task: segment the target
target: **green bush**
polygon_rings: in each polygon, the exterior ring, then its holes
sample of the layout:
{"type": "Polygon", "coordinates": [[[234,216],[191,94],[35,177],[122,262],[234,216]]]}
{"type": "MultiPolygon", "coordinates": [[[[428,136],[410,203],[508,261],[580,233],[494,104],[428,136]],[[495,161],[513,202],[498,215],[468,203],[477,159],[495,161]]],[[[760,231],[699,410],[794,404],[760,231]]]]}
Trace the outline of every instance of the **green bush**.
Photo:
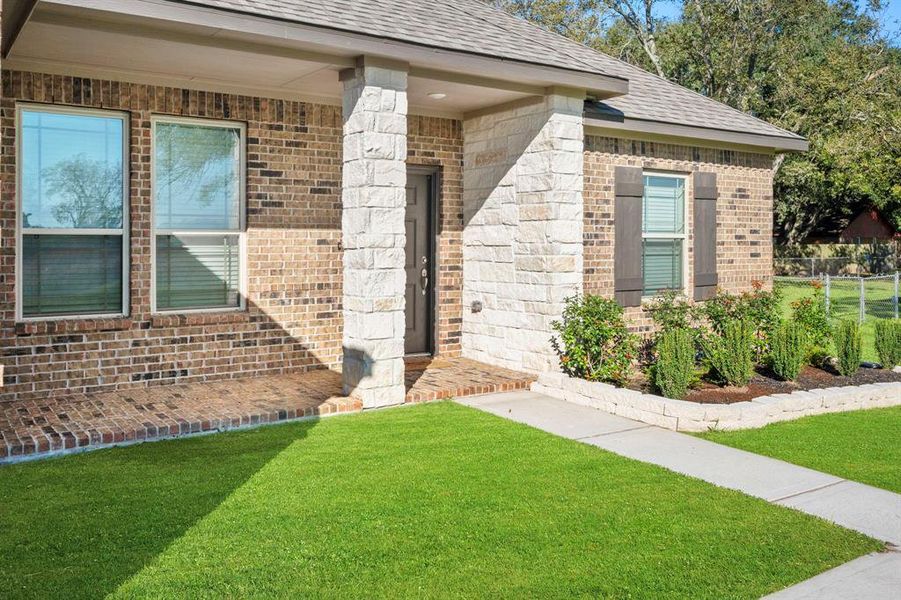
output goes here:
{"type": "Polygon", "coordinates": [[[683,397],[691,385],[694,379],[695,347],[693,333],[688,329],[669,329],[660,335],[657,345],[657,361],[651,371],[652,383],[665,397],[677,399],[683,397]]]}
{"type": "Polygon", "coordinates": [[[848,320],[844,320],[839,322],[838,326],[835,332],[835,344],[837,352],[837,367],[840,374],[849,377],[856,373],[859,368],[861,360],[861,334],[859,325],[856,321],[848,320]]]}
{"type": "Polygon", "coordinates": [[[637,354],[638,338],[627,330],[622,308],[615,301],[591,295],[567,297],[561,320],[552,322],[552,328],[560,335],[551,338],[551,343],[559,358],[562,370],[568,375],[592,381],[605,381],[623,385],[629,378],[631,365],[637,354]]]}
{"type": "Polygon", "coordinates": [[[833,334],[826,309],[821,285],[817,282],[813,287],[814,291],[812,296],[800,298],[792,303],[792,320],[802,326],[807,332],[809,346],[808,353],[808,361],[815,366],[821,366],[823,362],[822,356],[830,345],[833,334]]]}
{"type": "Polygon", "coordinates": [[[754,282],[754,290],[737,295],[719,291],[715,297],[705,302],[700,310],[701,315],[705,317],[715,333],[722,334],[728,324],[738,320],[748,321],[752,329],[752,342],[757,360],[764,356],[770,335],[779,327],[781,311],[779,307],[780,295],[779,291],[765,291],[759,282],[754,282]]]}
{"type": "Polygon", "coordinates": [[[809,346],[807,329],[801,324],[793,321],[783,323],[773,334],[770,340],[770,365],[774,373],[785,381],[794,380],[798,375],[802,367],[807,360],[809,346]]]}
{"type": "Polygon", "coordinates": [[[890,320],[879,320],[875,322],[875,345],[878,356],[883,368],[890,370],[901,363],[901,320],[897,319],[890,320]]]}
{"type": "Polygon", "coordinates": [[[754,325],[748,320],[731,320],[723,323],[721,332],[714,332],[705,336],[702,341],[702,345],[706,359],[712,369],[726,384],[734,386],[743,386],[747,384],[753,374],[754,360],[754,325]]]}
{"type": "Polygon", "coordinates": [[[684,299],[678,292],[668,289],[652,300],[643,309],[648,312],[657,327],[659,335],[671,330],[690,330],[697,325],[697,307],[684,299]]]}

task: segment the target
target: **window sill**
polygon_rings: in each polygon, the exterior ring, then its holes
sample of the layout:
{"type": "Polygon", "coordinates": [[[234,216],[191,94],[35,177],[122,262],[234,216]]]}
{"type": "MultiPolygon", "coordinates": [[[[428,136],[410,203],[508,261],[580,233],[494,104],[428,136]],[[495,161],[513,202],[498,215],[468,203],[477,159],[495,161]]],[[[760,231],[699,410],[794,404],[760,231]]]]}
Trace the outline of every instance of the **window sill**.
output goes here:
{"type": "MultiPolygon", "coordinates": [[[[641,299],[641,306],[644,307],[649,304],[655,303],[664,297],[664,292],[659,292],[661,293],[650,295],[643,295],[641,299]]],[[[679,290],[674,300],[684,302],[693,303],[695,302],[687,291],[679,290]]]]}
{"type": "Polygon", "coordinates": [[[232,311],[208,312],[186,313],[162,313],[151,316],[151,326],[155,328],[160,327],[168,327],[189,326],[223,324],[232,323],[244,323],[250,321],[250,314],[245,310],[236,310],[232,311]]]}
{"type": "Polygon", "coordinates": [[[133,322],[131,318],[125,317],[97,318],[84,318],[72,317],[72,318],[45,320],[33,320],[17,322],[15,328],[17,336],[78,333],[128,330],[132,328],[133,322]]]}

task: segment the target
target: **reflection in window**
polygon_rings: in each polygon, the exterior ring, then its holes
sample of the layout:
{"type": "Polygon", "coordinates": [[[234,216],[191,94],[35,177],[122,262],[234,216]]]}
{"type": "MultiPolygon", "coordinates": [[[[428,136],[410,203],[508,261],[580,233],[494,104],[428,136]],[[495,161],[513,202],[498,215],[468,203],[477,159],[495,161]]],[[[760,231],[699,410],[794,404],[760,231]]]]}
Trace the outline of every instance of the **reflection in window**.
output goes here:
{"type": "Polygon", "coordinates": [[[19,251],[22,258],[20,315],[27,318],[47,316],[118,314],[124,313],[123,265],[127,250],[123,231],[125,196],[125,121],[123,116],[112,113],[24,106],[19,112],[19,133],[21,140],[21,162],[19,184],[21,235],[19,251]]]}
{"type": "Polygon", "coordinates": [[[229,308],[241,307],[240,282],[241,233],[243,228],[242,129],[238,125],[162,119],[155,122],[153,127],[154,159],[153,169],[155,248],[155,308],[160,311],[229,308]]]}

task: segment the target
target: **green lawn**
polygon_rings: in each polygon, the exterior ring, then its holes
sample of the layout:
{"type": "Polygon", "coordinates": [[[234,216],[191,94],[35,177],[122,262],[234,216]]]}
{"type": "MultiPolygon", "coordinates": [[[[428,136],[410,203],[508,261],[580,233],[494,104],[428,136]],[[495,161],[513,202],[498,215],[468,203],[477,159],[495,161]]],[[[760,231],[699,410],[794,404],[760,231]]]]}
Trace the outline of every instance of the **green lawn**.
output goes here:
{"type": "Polygon", "coordinates": [[[698,435],[716,442],[773,457],[856,481],[901,493],[901,407],[819,415],[767,426],[759,429],[729,432],[711,432],[698,435]]]}
{"type": "Polygon", "coordinates": [[[568,596],[613,597],[756,598],[878,548],[880,543],[812,517],[451,403],[446,402],[255,430],[135,446],[0,468],[0,570],[4,597],[103,597],[379,597],[568,596]]]}
{"type": "MultiPolygon", "coordinates": [[[[874,327],[875,321],[881,318],[894,318],[894,312],[892,300],[894,293],[894,284],[892,279],[880,279],[866,282],[864,290],[866,311],[866,318],[861,325],[861,329],[863,345],[862,350],[864,360],[878,361],[874,343],[875,336],[874,327]]],[[[850,280],[832,279],[830,295],[830,315],[835,319],[859,320],[859,308],[860,290],[858,280],[850,280]]],[[[788,281],[777,278],[775,286],[782,292],[781,306],[784,317],[791,315],[791,303],[799,299],[814,294],[810,283],[805,281],[788,281]]]]}

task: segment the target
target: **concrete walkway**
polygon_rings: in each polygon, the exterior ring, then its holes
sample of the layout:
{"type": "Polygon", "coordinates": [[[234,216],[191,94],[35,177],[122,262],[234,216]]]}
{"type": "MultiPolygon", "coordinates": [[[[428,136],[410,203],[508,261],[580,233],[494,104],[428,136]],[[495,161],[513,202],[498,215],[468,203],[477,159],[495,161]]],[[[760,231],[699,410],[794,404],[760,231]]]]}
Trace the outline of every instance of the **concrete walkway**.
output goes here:
{"type": "Polygon", "coordinates": [[[901,552],[886,552],[863,556],[791,587],[767,596],[766,600],[834,600],[895,599],[901,598],[901,552]]]}
{"type": "MultiPolygon", "coordinates": [[[[460,403],[567,438],[590,444],[621,455],[660,466],[723,487],[737,490],[773,503],[794,508],[886,542],[895,547],[901,546],[901,495],[774,459],[718,444],[684,434],[662,429],[532,392],[521,391],[459,399],[460,403]]],[[[776,598],[901,598],[898,574],[901,570],[901,554],[893,551],[860,558],[777,594],[776,598]]]]}

